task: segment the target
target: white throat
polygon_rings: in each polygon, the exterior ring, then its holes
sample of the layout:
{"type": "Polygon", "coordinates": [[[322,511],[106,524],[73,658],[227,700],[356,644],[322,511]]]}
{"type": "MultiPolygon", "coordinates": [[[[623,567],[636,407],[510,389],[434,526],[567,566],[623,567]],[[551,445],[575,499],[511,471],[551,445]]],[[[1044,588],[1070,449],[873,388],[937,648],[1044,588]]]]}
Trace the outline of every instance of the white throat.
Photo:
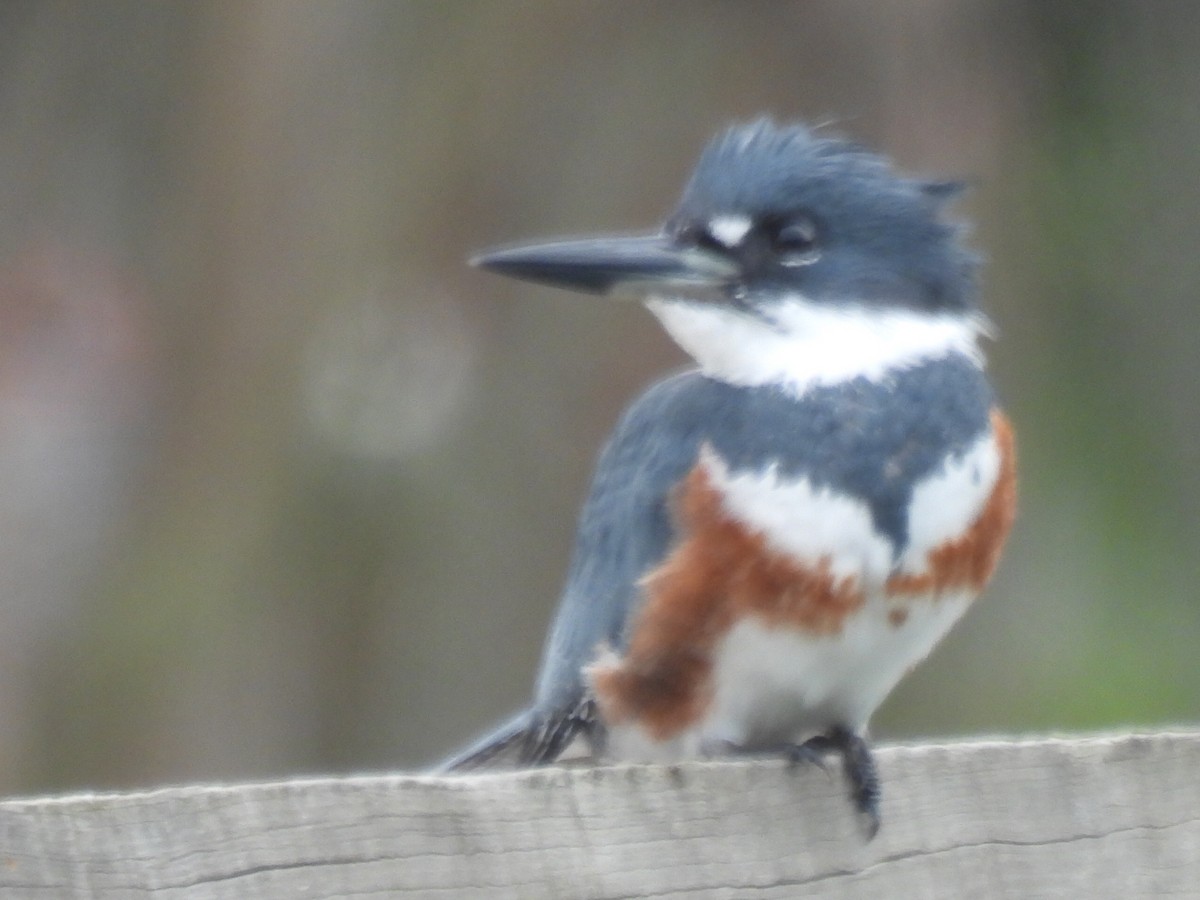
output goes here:
{"type": "Polygon", "coordinates": [[[878,380],[890,372],[958,352],[983,366],[983,357],[976,341],[986,331],[987,323],[981,315],[968,313],[926,313],[914,310],[873,308],[863,305],[830,308],[799,297],[785,297],[770,307],[770,322],[730,307],[652,296],[645,303],[675,341],[696,361],[704,375],[739,386],[778,384],[800,395],[815,387],[835,384],[859,377],[878,380]]]}

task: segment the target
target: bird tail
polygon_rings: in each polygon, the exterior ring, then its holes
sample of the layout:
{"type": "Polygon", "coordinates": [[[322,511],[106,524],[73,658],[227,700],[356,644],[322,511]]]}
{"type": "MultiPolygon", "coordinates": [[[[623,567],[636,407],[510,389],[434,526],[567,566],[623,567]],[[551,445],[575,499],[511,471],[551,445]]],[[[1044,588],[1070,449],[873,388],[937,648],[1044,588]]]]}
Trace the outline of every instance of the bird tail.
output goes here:
{"type": "Polygon", "coordinates": [[[530,737],[535,727],[535,718],[531,710],[524,710],[496,729],[447,759],[436,767],[436,771],[443,773],[466,772],[489,769],[519,767],[523,765],[530,737]]]}
{"type": "Polygon", "coordinates": [[[566,752],[569,757],[579,756],[576,739],[584,737],[589,748],[582,755],[589,756],[595,749],[597,727],[594,703],[590,699],[582,698],[562,711],[549,715],[533,710],[525,710],[510,719],[498,728],[440,764],[435,771],[446,773],[537,766],[556,762],[566,752]]]}

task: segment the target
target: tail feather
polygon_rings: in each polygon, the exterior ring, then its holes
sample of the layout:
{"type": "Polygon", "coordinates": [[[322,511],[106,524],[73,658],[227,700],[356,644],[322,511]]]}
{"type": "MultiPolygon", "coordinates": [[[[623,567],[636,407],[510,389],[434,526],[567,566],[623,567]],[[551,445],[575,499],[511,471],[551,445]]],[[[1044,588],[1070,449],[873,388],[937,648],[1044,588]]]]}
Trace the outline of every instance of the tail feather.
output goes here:
{"type": "Polygon", "coordinates": [[[533,710],[522,711],[495,730],[440,764],[435,771],[446,773],[508,768],[521,768],[548,764],[556,761],[580,735],[586,735],[590,740],[594,737],[595,723],[594,705],[585,699],[577,705],[558,714],[546,715],[533,710]]]}
{"type": "Polygon", "coordinates": [[[520,767],[524,747],[528,740],[534,718],[531,710],[524,710],[498,728],[452,756],[438,765],[436,770],[443,773],[464,772],[493,768],[520,767]]]}

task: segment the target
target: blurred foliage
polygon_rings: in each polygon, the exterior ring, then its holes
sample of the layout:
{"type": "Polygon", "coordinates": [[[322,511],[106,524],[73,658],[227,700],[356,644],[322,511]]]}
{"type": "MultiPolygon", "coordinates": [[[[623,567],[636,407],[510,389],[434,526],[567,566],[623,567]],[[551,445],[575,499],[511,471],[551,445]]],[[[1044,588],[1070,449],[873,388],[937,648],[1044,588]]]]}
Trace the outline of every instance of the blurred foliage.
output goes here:
{"type": "Polygon", "coordinates": [[[0,634],[0,789],[9,792],[410,766],[434,759],[526,698],[596,447],[630,396],[683,358],[641,311],[486,278],[463,265],[474,249],[525,237],[654,226],[670,208],[700,147],[715,128],[763,113],[823,122],[886,150],[907,170],[978,177],[978,190],[962,205],[987,256],[986,305],[999,327],[992,368],[1019,427],[1023,472],[1021,520],[994,588],[927,663],[903,683],[875,720],[879,737],[1162,724],[1200,718],[1196,529],[1200,506],[1196,360],[1200,125],[1200,7],[1101,0],[1047,3],[1000,0],[607,3],[269,2],[164,4],[19,0],[0,6],[0,634]]]}

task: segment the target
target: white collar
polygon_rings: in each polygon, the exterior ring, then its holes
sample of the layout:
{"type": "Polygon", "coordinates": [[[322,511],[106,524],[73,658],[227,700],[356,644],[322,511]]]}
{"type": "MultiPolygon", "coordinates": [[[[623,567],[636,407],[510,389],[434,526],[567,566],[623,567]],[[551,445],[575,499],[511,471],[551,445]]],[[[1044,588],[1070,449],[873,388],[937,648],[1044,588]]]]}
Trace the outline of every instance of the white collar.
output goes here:
{"type": "Polygon", "coordinates": [[[798,296],[782,298],[771,305],[768,317],[758,317],[738,309],[713,303],[699,303],[665,297],[650,297],[645,303],[675,341],[696,361],[704,375],[739,386],[782,385],[800,396],[816,386],[838,384],[861,376],[878,381],[890,372],[954,353],[963,354],[982,368],[984,360],[976,339],[987,332],[987,320],[978,313],[929,313],[903,308],[882,309],[866,305],[828,306],[798,296]]]}

